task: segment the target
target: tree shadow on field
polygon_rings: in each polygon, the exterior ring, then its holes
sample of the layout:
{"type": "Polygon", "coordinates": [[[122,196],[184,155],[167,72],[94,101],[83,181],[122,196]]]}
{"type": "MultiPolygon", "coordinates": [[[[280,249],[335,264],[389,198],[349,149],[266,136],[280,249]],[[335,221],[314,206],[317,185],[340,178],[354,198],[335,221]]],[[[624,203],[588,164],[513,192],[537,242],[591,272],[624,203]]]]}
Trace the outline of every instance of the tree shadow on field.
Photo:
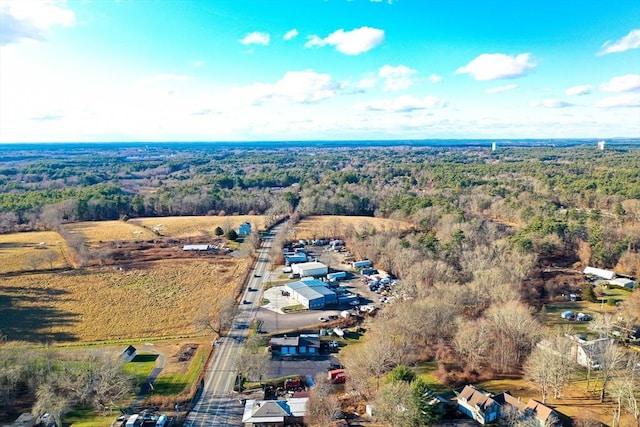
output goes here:
{"type": "Polygon", "coordinates": [[[64,290],[38,287],[20,287],[0,286],[0,330],[7,339],[13,341],[25,341],[38,343],[78,341],[78,338],[73,334],[59,329],[68,329],[74,324],[79,322],[79,315],[60,310],[55,307],[55,302],[68,297],[69,292],[64,290]]]}

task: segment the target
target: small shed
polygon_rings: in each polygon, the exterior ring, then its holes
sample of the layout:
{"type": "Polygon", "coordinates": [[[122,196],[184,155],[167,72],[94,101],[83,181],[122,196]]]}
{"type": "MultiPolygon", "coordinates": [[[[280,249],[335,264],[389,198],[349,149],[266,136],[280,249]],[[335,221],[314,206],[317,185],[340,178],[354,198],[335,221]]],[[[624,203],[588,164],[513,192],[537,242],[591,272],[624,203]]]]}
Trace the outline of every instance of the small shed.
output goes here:
{"type": "Polygon", "coordinates": [[[248,222],[244,222],[239,225],[237,232],[239,236],[246,236],[250,234],[252,230],[252,225],[248,222]]]}
{"type": "Polygon", "coordinates": [[[125,362],[130,362],[135,358],[137,351],[137,349],[131,345],[130,345],[120,354],[119,358],[125,362]]]}

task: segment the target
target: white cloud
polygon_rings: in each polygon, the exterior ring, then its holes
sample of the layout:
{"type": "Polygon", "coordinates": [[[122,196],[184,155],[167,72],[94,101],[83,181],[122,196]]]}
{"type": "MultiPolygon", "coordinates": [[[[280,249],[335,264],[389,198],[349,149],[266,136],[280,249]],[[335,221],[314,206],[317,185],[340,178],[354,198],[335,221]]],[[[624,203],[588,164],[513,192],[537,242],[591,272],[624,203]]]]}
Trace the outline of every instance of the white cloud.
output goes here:
{"type": "Polygon", "coordinates": [[[417,74],[417,71],[403,65],[395,67],[388,65],[384,65],[379,71],[379,76],[385,79],[384,91],[395,91],[408,89],[413,83],[412,75],[417,74]]]}
{"type": "Polygon", "coordinates": [[[188,80],[188,76],[184,75],[181,75],[164,73],[163,74],[159,74],[149,78],[141,79],[138,83],[145,85],[150,85],[163,82],[176,81],[183,82],[188,80]]]}
{"type": "Polygon", "coordinates": [[[382,43],[384,39],[384,31],[379,29],[363,26],[363,27],[346,32],[342,29],[336,31],[323,39],[316,35],[310,36],[309,40],[305,43],[305,47],[310,48],[310,47],[331,45],[336,47],[339,52],[349,55],[358,55],[368,51],[376,47],[382,43]]]}
{"type": "Polygon", "coordinates": [[[515,84],[507,84],[509,85],[505,85],[486,89],[485,92],[487,94],[496,94],[506,92],[517,88],[518,86],[515,84]]]}
{"type": "Polygon", "coordinates": [[[608,82],[602,83],[600,86],[600,90],[607,92],[613,92],[617,93],[635,91],[640,89],[640,74],[626,74],[628,75],[619,76],[611,78],[608,82]]]}
{"type": "Polygon", "coordinates": [[[633,107],[640,107],[640,93],[629,93],[621,95],[603,98],[596,104],[598,107],[605,108],[633,107]]]}
{"type": "Polygon", "coordinates": [[[568,103],[564,101],[556,99],[544,99],[540,100],[535,100],[530,102],[531,107],[539,107],[552,109],[565,108],[573,106],[573,104],[568,103]]]}
{"type": "Polygon", "coordinates": [[[293,29],[289,31],[283,36],[284,40],[290,40],[298,36],[299,33],[298,33],[297,29],[293,29]]]}
{"type": "Polygon", "coordinates": [[[258,32],[251,32],[239,41],[245,45],[253,44],[268,45],[270,41],[270,36],[268,33],[258,32]]]}
{"type": "Polygon", "coordinates": [[[491,80],[517,78],[525,75],[537,65],[530,61],[530,53],[524,53],[516,56],[512,56],[496,53],[498,54],[481,54],[465,66],[461,67],[456,70],[456,74],[470,74],[477,80],[491,80]]]}
{"type": "Polygon", "coordinates": [[[192,64],[194,67],[199,68],[203,66],[204,66],[204,61],[200,60],[195,60],[197,61],[193,61],[192,64]]]}
{"type": "Polygon", "coordinates": [[[372,111],[397,112],[409,112],[419,110],[439,108],[443,108],[447,106],[447,102],[432,96],[428,96],[424,98],[416,98],[408,95],[404,95],[393,99],[376,100],[369,103],[360,104],[357,108],[372,111]]]}
{"type": "Polygon", "coordinates": [[[0,27],[0,45],[5,45],[26,40],[42,40],[47,32],[53,27],[58,26],[68,27],[73,26],[76,22],[75,13],[66,7],[66,3],[61,1],[52,0],[36,1],[14,0],[3,0],[0,4],[0,21],[3,23],[0,27]]]}
{"type": "Polygon", "coordinates": [[[313,103],[333,96],[341,89],[342,85],[332,80],[330,75],[317,73],[311,70],[304,71],[290,71],[284,74],[283,78],[272,84],[259,83],[237,90],[239,97],[254,105],[261,104],[271,100],[306,104],[307,103],[313,103]]]}
{"type": "Polygon", "coordinates": [[[372,89],[376,86],[377,82],[378,81],[374,78],[363,78],[355,83],[354,85],[357,89],[361,90],[365,90],[372,89]]]}
{"type": "Polygon", "coordinates": [[[614,41],[608,41],[604,43],[598,55],[603,55],[613,53],[618,53],[626,51],[632,49],[640,48],[640,29],[633,29],[625,36],[618,40],[614,41]]]}
{"type": "Polygon", "coordinates": [[[575,86],[568,88],[564,93],[568,96],[578,96],[590,94],[594,88],[590,85],[577,85],[579,86],[575,86]]]}
{"type": "Polygon", "coordinates": [[[433,74],[429,76],[428,79],[431,83],[438,83],[442,81],[442,77],[438,75],[434,74],[433,74]]]}

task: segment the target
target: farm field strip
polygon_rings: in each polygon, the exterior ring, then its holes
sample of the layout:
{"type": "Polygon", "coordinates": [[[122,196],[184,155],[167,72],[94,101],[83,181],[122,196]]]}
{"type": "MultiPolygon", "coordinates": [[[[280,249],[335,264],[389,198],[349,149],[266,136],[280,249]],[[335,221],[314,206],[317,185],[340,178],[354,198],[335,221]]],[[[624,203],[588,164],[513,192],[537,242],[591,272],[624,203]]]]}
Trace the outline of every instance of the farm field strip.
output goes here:
{"type": "Polygon", "coordinates": [[[18,277],[6,277],[0,286],[0,299],[3,303],[0,328],[12,341],[17,339],[34,342],[67,342],[113,340],[141,337],[190,336],[198,332],[193,325],[193,318],[203,304],[215,307],[217,299],[234,294],[250,260],[218,257],[207,260],[155,261],[146,263],[140,268],[122,271],[107,267],[58,273],[23,274],[18,277]]]}
{"type": "Polygon", "coordinates": [[[56,232],[52,231],[39,231],[37,232],[27,232],[4,234],[0,234],[0,273],[6,273],[49,268],[58,268],[67,266],[62,253],[68,254],[68,249],[64,238],[56,232]],[[30,264],[30,259],[41,256],[45,252],[50,252],[56,253],[55,259],[50,260],[43,260],[35,264],[30,264]]]}
{"type": "Polygon", "coordinates": [[[294,226],[296,239],[309,239],[345,235],[345,231],[351,229],[356,232],[369,232],[374,229],[379,232],[384,231],[402,231],[410,229],[413,226],[408,222],[382,218],[361,216],[310,216],[301,220],[294,226]]]}
{"type": "Polygon", "coordinates": [[[156,227],[162,235],[175,238],[181,238],[198,236],[204,234],[212,235],[217,227],[225,228],[228,227],[237,228],[242,222],[249,222],[252,226],[254,231],[265,227],[265,217],[258,215],[236,215],[234,216],[199,216],[165,217],[137,218],[127,221],[130,223],[149,230],[156,227]]]}

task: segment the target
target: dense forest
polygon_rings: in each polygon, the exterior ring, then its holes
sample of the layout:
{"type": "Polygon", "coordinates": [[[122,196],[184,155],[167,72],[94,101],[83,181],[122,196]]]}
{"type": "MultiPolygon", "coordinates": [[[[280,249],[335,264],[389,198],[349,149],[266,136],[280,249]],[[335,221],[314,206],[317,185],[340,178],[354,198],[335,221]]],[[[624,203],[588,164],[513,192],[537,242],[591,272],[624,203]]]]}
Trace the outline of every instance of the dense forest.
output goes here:
{"type": "Polygon", "coordinates": [[[510,243],[546,259],[559,258],[610,267],[620,263],[629,274],[638,274],[637,251],[640,245],[636,224],[640,215],[640,151],[630,146],[597,151],[591,146],[559,147],[511,147],[492,152],[485,147],[441,148],[399,146],[394,147],[234,149],[203,145],[182,147],[157,145],[149,147],[119,145],[111,149],[87,148],[9,151],[0,162],[0,232],[52,228],[66,222],[155,216],[248,214],[283,215],[368,215],[409,220],[422,234],[420,239],[434,251],[448,249],[433,234],[434,214],[425,215],[425,209],[448,215],[461,223],[475,218],[513,227],[510,243]]]}
{"type": "MultiPolygon", "coordinates": [[[[399,219],[411,225],[402,231],[359,226],[344,227],[341,233],[351,251],[401,279],[396,296],[401,303],[388,305],[372,322],[360,347],[342,359],[350,374],[349,388],[362,399],[376,402],[380,419],[393,426],[429,425],[436,415],[424,410],[424,384],[410,377],[406,367],[433,363],[433,374],[443,385],[452,387],[502,375],[523,376],[540,390],[543,401],[550,392],[558,399],[579,372],[560,358],[552,360],[535,345],[545,337],[560,346],[556,339],[562,332],[545,328],[545,306],[584,285],[584,300],[605,302],[601,287],[593,288],[582,279],[572,283],[543,279],[544,271],[577,270],[589,264],[636,277],[640,276],[640,149],[629,146],[598,151],[593,147],[509,147],[493,152],[483,147],[362,147],[239,149],[204,146],[173,147],[160,145],[149,147],[79,148],[75,150],[14,151],[0,159],[0,232],[57,229],[77,253],[88,249],[65,230],[64,223],[86,220],[127,219],[146,216],[264,214],[275,219],[291,218],[285,226],[295,229],[298,220],[309,215],[362,215],[399,219]],[[552,381],[544,376],[552,371],[552,381]]],[[[627,412],[639,423],[637,369],[624,364],[619,347],[611,347],[611,362],[585,390],[618,403],[617,418],[627,412]]],[[[617,318],[596,318],[588,330],[592,336],[608,336],[614,327],[630,327],[640,322],[640,293],[628,291],[628,297],[617,307],[617,318]]],[[[338,403],[321,385],[313,393],[310,420],[324,426],[338,403]]],[[[274,257],[291,234],[285,229],[275,247],[274,257]]]]}

